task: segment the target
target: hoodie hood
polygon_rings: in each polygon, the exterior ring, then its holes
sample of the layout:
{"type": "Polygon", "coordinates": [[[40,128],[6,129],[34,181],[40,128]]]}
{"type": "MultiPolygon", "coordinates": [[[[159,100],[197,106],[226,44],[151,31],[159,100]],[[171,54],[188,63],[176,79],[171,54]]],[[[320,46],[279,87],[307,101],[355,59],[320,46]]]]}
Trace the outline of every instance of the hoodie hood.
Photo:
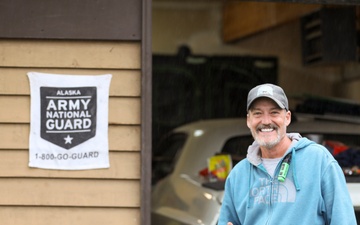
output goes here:
{"type": "MultiPolygon", "coordinates": [[[[250,163],[256,166],[260,165],[262,162],[260,155],[260,147],[259,145],[255,140],[252,145],[248,147],[247,158],[250,163]]],[[[287,136],[292,140],[292,144],[291,145],[285,154],[286,156],[295,146],[297,150],[310,144],[311,142],[310,140],[306,139],[308,141],[304,141],[303,142],[302,137],[299,133],[287,133],[287,136]]]]}

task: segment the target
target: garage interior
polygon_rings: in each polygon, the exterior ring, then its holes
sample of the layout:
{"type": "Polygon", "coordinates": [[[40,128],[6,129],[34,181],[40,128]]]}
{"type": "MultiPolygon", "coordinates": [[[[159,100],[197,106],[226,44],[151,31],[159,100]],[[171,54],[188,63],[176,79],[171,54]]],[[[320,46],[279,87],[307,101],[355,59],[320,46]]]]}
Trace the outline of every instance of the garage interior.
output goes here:
{"type": "Polygon", "coordinates": [[[193,121],[202,119],[245,116],[244,103],[248,90],[256,84],[265,82],[276,83],[283,87],[290,99],[290,108],[294,110],[307,97],[326,98],[356,107],[360,101],[360,69],[358,56],[359,52],[359,7],[354,5],[335,5],[269,2],[259,2],[200,0],[175,1],[171,0],[153,0],[153,7],[152,43],[153,55],[153,151],[156,152],[156,146],[162,136],[175,127],[193,121]]]}

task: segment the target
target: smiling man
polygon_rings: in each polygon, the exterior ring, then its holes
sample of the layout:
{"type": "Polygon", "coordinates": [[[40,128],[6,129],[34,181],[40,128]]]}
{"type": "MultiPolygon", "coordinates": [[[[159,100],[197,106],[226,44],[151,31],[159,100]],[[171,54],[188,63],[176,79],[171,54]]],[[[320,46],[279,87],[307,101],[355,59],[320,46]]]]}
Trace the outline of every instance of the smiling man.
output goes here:
{"type": "Polygon", "coordinates": [[[356,225],[355,215],[342,170],[329,151],[323,146],[302,137],[297,133],[287,133],[287,127],[291,121],[291,114],[288,104],[288,100],[282,88],[272,84],[265,84],[254,87],[248,94],[247,107],[247,124],[255,141],[248,149],[247,157],[236,165],[230,173],[226,181],[224,197],[220,214],[219,225],[290,225],[302,225],[306,224],[317,225],[356,225]]]}

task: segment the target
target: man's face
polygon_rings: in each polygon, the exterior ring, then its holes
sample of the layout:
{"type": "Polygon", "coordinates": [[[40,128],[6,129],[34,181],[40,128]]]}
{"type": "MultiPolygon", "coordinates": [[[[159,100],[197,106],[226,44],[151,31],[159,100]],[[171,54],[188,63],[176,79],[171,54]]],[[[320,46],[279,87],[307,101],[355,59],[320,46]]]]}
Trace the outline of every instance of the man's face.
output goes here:
{"type": "Polygon", "coordinates": [[[251,131],[252,135],[259,145],[268,149],[272,149],[274,147],[285,137],[286,133],[286,127],[290,124],[291,120],[291,115],[290,111],[286,111],[285,109],[281,109],[274,101],[268,98],[260,98],[254,101],[248,113],[247,120],[247,125],[251,131]]]}

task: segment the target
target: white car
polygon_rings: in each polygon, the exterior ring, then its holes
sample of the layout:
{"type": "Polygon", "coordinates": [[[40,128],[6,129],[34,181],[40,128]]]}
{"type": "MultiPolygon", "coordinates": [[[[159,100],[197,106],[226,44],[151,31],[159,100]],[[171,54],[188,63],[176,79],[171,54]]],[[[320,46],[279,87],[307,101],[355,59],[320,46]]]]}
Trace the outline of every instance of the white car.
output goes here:
{"type": "MultiPolygon", "coordinates": [[[[191,123],[177,128],[165,138],[154,156],[153,172],[154,180],[152,195],[152,225],[183,225],[188,224],[195,225],[217,225],[223,194],[224,181],[215,182],[201,175],[208,165],[207,160],[214,155],[221,153],[231,154],[234,164],[246,156],[247,147],[252,143],[253,139],[247,126],[245,118],[240,119],[222,119],[208,120],[191,123]]],[[[293,121],[288,128],[288,132],[297,132],[319,143],[329,143],[342,150],[345,146],[360,146],[360,123],[323,120],[317,120],[312,117],[303,116],[301,120],[293,121]]],[[[360,215],[360,183],[359,164],[348,168],[343,168],[347,180],[347,184],[358,220],[360,215]]]]}

